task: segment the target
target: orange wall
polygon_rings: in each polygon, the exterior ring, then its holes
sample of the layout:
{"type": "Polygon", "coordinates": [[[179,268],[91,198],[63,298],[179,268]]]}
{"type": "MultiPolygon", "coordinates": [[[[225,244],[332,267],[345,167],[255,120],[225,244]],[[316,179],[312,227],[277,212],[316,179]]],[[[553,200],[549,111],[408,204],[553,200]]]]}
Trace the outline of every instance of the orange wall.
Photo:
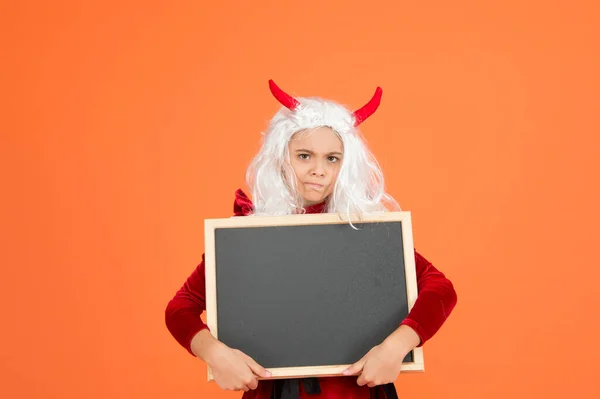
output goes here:
{"type": "Polygon", "coordinates": [[[386,173],[389,190],[413,216],[415,245],[455,282],[460,302],[444,329],[425,346],[426,374],[401,376],[397,384],[404,398],[600,398],[598,295],[591,292],[598,287],[599,160],[600,65],[598,7],[594,2],[483,2],[477,1],[391,2],[386,6],[349,0],[304,2],[244,2],[234,5],[217,2],[111,2],[16,3],[3,11],[1,166],[3,193],[1,197],[2,244],[0,384],[3,398],[237,398],[238,393],[223,393],[213,384],[206,384],[205,366],[178,346],[164,327],[163,308],[200,259],[203,248],[203,218],[230,216],[234,190],[243,186],[245,168],[258,145],[261,130],[278,106],[267,90],[269,77],[294,94],[329,96],[355,108],[367,101],[378,84],[385,90],[381,109],[362,126],[386,173]],[[232,150],[233,142],[247,147],[232,150]]]}

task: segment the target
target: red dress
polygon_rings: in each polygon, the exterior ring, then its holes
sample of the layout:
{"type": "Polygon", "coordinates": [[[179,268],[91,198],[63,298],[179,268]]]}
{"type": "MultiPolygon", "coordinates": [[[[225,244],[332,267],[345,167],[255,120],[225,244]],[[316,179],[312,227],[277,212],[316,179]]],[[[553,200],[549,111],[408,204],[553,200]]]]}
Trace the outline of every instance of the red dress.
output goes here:
{"type": "MultiPolygon", "coordinates": [[[[452,283],[424,257],[415,250],[415,258],[418,292],[418,297],[410,313],[400,324],[410,326],[421,338],[420,347],[437,332],[451,313],[457,302],[457,296],[452,283]]],[[[204,254],[202,260],[168,304],[165,311],[165,321],[168,329],[178,343],[191,354],[190,344],[193,337],[203,329],[209,329],[199,316],[205,311],[205,273],[204,254]]],[[[299,384],[300,399],[361,399],[386,398],[381,387],[371,388],[357,385],[355,376],[347,377],[334,377],[318,378],[321,393],[316,395],[308,395],[303,388],[303,384],[299,384]]],[[[274,381],[263,380],[259,382],[258,388],[244,393],[242,399],[271,399],[274,381]]],[[[234,216],[246,216],[253,210],[252,202],[241,189],[237,189],[234,204],[234,216]]],[[[320,213],[323,209],[323,204],[307,207],[307,213],[320,213]]]]}

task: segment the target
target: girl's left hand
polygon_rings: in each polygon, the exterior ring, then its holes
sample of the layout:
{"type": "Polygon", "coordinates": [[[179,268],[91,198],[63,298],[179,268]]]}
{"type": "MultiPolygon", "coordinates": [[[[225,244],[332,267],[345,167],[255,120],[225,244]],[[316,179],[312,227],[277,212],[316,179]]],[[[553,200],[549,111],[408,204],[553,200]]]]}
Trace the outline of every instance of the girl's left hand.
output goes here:
{"type": "Polygon", "coordinates": [[[420,339],[411,328],[401,328],[393,334],[381,344],[374,347],[364,356],[360,360],[344,371],[343,375],[355,375],[361,373],[356,383],[361,386],[365,385],[372,387],[395,382],[401,370],[402,364],[405,357],[414,347],[419,344],[420,339]]]}

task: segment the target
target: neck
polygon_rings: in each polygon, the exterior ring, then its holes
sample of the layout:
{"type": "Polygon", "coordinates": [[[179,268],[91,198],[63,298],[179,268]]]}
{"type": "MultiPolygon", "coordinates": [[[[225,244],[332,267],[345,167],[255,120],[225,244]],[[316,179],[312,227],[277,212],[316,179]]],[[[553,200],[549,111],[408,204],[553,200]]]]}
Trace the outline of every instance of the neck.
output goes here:
{"type": "Polygon", "coordinates": [[[322,213],[325,208],[327,203],[326,200],[318,203],[308,203],[304,204],[304,206],[306,213],[322,213]]]}

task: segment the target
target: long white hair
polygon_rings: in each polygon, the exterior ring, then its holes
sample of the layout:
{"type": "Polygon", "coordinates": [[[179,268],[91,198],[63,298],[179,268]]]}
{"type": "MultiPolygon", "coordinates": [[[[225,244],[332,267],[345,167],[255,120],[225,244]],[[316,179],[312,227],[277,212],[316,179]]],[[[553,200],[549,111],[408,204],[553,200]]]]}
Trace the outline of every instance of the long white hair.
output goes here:
{"type": "Polygon", "coordinates": [[[370,212],[394,210],[401,210],[398,204],[385,190],[384,177],[380,166],[366,144],[357,126],[355,114],[336,102],[315,97],[308,98],[298,97],[293,108],[283,107],[275,114],[263,136],[260,149],[251,162],[246,173],[246,180],[252,194],[253,215],[284,215],[304,213],[303,201],[296,188],[294,174],[291,166],[288,145],[290,141],[296,134],[327,126],[336,133],[343,145],[343,156],[338,176],[332,193],[326,200],[324,212],[361,215],[370,212]]]}

